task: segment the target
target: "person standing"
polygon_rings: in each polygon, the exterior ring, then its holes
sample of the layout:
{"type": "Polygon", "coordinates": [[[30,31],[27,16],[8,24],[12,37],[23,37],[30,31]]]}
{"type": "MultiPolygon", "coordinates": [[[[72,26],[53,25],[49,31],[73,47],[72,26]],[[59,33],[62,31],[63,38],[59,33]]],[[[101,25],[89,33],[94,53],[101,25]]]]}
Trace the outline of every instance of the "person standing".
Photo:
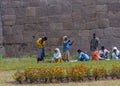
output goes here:
{"type": "Polygon", "coordinates": [[[95,33],[93,33],[93,38],[90,42],[90,49],[92,53],[91,52],[92,58],[92,60],[98,60],[98,49],[99,39],[97,38],[95,33]]]}
{"type": "Polygon", "coordinates": [[[46,40],[47,42],[47,37],[41,37],[43,38],[38,38],[38,41],[37,39],[36,43],[38,47],[38,55],[37,62],[42,61],[44,60],[45,54],[44,48],[45,42],[46,40]]]}
{"type": "Polygon", "coordinates": [[[70,52],[69,51],[70,47],[73,43],[73,41],[67,39],[69,38],[66,36],[64,36],[63,39],[63,60],[65,61],[69,61],[70,56],[70,52]]]}

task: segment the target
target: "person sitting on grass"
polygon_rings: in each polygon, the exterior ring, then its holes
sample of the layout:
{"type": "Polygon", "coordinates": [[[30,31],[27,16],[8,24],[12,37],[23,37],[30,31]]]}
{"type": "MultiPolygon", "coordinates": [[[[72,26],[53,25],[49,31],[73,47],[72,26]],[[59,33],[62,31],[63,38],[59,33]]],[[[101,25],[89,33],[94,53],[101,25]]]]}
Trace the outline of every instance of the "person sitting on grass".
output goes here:
{"type": "Polygon", "coordinates": [[[62,58],[61,53],[59,48],[55,48],[53,56],[52,62],[62,62],[62,58]]]}
{"type": "Polygon", "coordinates": [[[120,51],[116,48],[118,47],[113,47],[111,55],[111,59],[120,59],[120,51]]]}
{"type": "Polygon", "coordinates": [[[90,58],[88,55],[79,49],[77,51],[79,55],[78,56],[78,61],[88,61],[90,58]]]}
{"type": "Polygon", "coordinates": [[[107,49],[106,50],[104,46],[101,46],[101,50],[99,50],[98,55],[99,60],[108,59],[109,53],[110,53],[107,49]]]}

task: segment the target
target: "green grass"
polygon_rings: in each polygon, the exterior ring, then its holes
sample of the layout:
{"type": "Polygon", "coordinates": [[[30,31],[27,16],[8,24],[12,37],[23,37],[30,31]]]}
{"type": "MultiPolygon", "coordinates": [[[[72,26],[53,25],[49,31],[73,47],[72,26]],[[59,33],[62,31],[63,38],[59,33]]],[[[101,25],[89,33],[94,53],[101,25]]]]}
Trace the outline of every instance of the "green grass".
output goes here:
{"type": "Polygon", "coordinates": [[[83,63],[90,67],[97,66],[103,66],[107,69],[109,69],[113,66],[111,65],[115,65],[120,64],[120,60],[108,60],[94,61],[80,62],[69,62],[55,63],[50,63],[48,59],[44,62],[37,63],[36,60],[36,58],[32,58],[31,57],[27,58],[6,58],[0,59],[0,70],[22,70],[28,68],[36,68],[42,66],[49,67],[60,66],[65,68],[68,67],[76,65],[81,65],[79,64],[83,63]]]}

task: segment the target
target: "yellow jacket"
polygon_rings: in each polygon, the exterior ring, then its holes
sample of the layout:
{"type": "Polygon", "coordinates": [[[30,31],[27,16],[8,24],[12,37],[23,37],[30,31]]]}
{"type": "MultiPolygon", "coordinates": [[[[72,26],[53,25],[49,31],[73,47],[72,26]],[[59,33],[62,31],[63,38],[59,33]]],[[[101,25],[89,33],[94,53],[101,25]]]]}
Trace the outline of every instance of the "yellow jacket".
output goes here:
{"type": "Polygon", "coordinates": [[[38,47],[39,48],[43,48],[44,44],[45,46],[45,42],[44,40],[42,44],[42,38],[39,38],[36,42],[36,43],[38,47]]]}

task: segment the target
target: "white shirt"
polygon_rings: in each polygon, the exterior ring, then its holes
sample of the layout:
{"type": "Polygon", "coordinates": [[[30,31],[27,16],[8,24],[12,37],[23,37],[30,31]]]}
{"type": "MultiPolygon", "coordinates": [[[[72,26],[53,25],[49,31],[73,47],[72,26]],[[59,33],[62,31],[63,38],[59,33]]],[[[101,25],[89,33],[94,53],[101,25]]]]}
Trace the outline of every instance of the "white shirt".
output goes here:
{"type": "Polygon", "coordinates": [[[101,59],[101,54],[104,55],[108,52],[109,54],[110,52],[106,49],[105,48],[103,52],[103,50],[99,50],[98,54],[98,58],[101,59]]]}

